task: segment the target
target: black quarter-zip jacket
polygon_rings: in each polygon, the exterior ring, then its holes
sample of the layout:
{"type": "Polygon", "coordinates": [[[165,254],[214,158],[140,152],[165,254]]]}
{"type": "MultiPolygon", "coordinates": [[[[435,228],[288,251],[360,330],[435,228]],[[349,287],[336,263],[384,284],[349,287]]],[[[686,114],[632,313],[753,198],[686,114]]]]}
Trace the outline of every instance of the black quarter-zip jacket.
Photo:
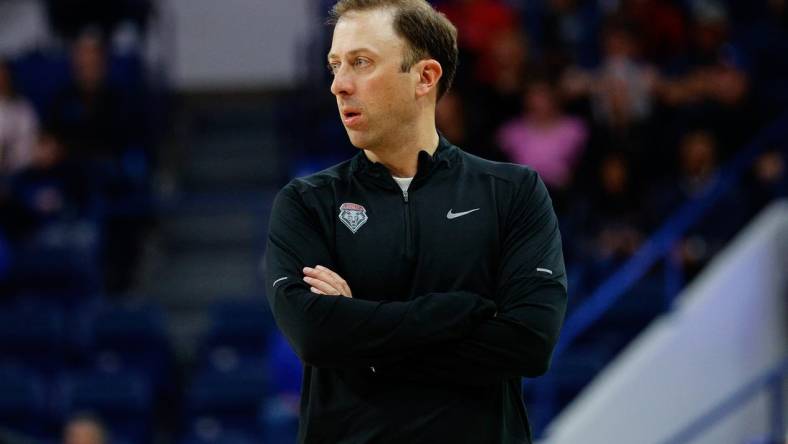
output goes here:
{"type": "Polygon", "coordinates": [[[400,189],[386,168],[369,160],[363,152],[327,170],[291,182],[278,193],[272,209],[266,253],[267,297],[277,324],[304,364],[298,443],[353,444],[380,443],[403,444],[471,443],[476,444],[531,443],[531,432],[521,394],[521,378],[539,376],[547,370],[566,308],[566,279],[557,220],[545,186],[532,168],[488,161],[464,152],[441,137],[436,153],[419,152],[417,173],[406,193],[400,189]],[[326,266],[346,279],[354,297],[315,295],[303,280],[302,267],[326,266]]]}

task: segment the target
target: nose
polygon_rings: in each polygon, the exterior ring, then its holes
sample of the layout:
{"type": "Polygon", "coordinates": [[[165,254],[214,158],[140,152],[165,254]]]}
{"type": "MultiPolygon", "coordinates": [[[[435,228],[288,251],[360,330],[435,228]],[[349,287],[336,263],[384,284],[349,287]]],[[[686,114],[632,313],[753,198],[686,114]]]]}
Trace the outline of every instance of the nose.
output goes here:
{"type": "Polygon", "coordinates": [[[338,97],[340,96],[344,96],[353,94],[354,88],[352,78],[345,66],[341,66],[336,71],[330,89],[333,94],[338,97]]]}

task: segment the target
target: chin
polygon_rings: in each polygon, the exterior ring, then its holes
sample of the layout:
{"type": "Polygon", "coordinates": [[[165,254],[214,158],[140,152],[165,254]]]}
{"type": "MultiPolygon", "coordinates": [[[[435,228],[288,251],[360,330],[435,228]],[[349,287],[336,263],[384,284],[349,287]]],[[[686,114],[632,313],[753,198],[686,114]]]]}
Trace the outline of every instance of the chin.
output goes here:
{"type": "Polygon", "coordinates": [[[353,146],[359,149],[367,149],[370,145],[370,138],[365,136],[365,134],[357,132],[358,131],[347,130],[348,136],[350,141],[353,146]]]}

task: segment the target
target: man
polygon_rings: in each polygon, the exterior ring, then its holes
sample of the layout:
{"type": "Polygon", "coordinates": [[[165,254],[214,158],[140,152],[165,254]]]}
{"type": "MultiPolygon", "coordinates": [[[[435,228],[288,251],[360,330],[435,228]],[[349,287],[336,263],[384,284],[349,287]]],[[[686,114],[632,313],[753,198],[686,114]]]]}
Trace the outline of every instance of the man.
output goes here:
{"type": "Polygon", "coordinates": [[[547,369],[566,307],[566,280],[557,223],[547,191],[535,172],[525,167],[490,162],[465,153],[438,135],[435,126],[436,100],[449,89],[457,63],[456,30],[423,0],[340,0],[331,11],[335,29],[328,59],[340,116],[352,143],[363,151],[347,161],[315,175],[292,181],[278,194],[273,207],[266,255],[268,298],[278,325],[304,364],[299,443],[530,443],[530,430],[521,395],[521,377],[542,375],[547,369]]]}

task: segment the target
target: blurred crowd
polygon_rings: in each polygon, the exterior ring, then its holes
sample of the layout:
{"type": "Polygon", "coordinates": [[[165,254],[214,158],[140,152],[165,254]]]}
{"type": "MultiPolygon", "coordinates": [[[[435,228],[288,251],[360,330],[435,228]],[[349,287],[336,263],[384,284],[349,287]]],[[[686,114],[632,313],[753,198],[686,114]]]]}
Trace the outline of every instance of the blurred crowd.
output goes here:
{"type": "Polygon", "coordinates": [[[152,215],[150,181],[157,135],[155,120],[160,108],[154,105],[143,61],[138,52],[126,42],[121,49],[117,36],[133,28],[139,37],[144,30],[145,2],[129,0],[109,8],[105,2],[52,1],[45,4],[50,38],[0,58],[0,290],[5,295],[26,292],[65,292],[121,294],[131,287],[140,252],[141,239],[150,223],[152,215]]]}
{"type": "MultiPolygon", "coordinates": [[[[0,442],[30,442],[31,437],[58,437],[69,444],[102,444],[109,441],[101,418],[83,410],[85,395],[104,396],[93,368],[116,369],[127,357],[101,346],[99,320],[109,309],[97,307],[106,296],[125,297],[133,285],[144,236],[153,220],[151,180],[159,129],[154,122],[162,114],[138,45],[144,34],[145,1],[132,0],[110,3],[88,0],[0,3],[0,14],[9,26],[0,30],[0,202],[0,330],[0,383],[4,394],[0,409],[0,442]],[[29,24],[29,29],[19,29],[18,23],[29,24]],[[42,20],[25,21],[30,14],[42,20]],[[88,371],[88,376],[77,373],[77,369],[88,371]]],[[[138,399],[145,390],[121,373],[118,386],[126,386],[138,399]]],[[[165,354],[152,347],[156,359],[166,366],[165,354]]],[[[137,332],[135,341],[145,345],[146,339],[137,332]]],[[[150,432],[136,425],[142,436],[150,432]]]]}
{"type": "MultiPolygon", "coordinates": [[[[788,105],[788,3],[784,1],[660,0],[546,0],[522,1],[490,0],[446,0],[433,2],[458,27],[461,62],[453,90],[438,105],[438,127],[454,144],[483,157],[529,165],[539,172],[551,192],[561,225],[573,294],[582,294],[592,289],[639,248],[648,235],[660,226],[679,205],[697,198],[714,186],[724,165],[788,105]]],[[[745,185],[735,188],[676,248],[676,258],[687,278],[695,274],[736,230],[770,199],[788,194],[786,175],[786,146],[773,146],[758,158],[745,185]]]]}

